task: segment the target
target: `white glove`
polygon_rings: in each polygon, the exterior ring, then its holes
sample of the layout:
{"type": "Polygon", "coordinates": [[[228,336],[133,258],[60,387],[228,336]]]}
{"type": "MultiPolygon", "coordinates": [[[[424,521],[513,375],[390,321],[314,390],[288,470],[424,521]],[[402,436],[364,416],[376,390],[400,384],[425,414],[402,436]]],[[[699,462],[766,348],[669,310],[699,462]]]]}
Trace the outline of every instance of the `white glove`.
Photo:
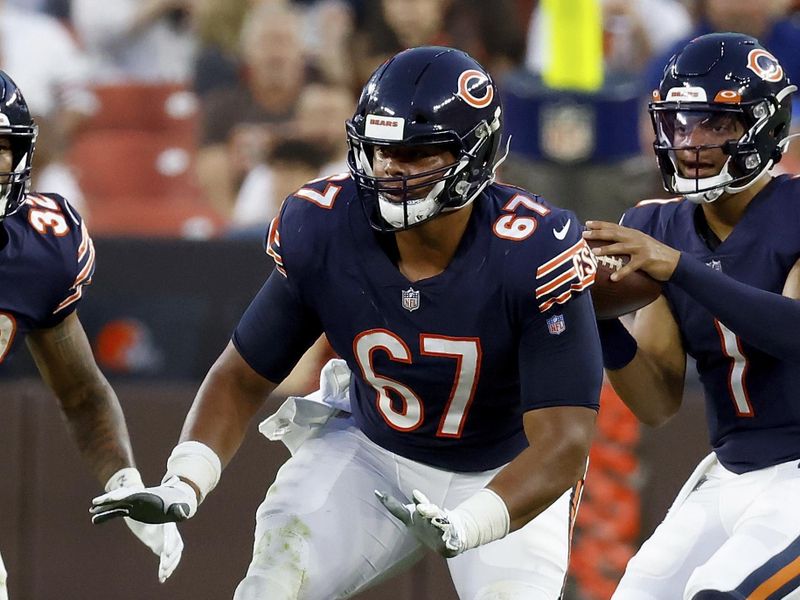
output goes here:
{"type": "Polygon", "coordinates": [[[175,523],[170,521],[183,520],[196,512],[197,503],[194,491],[189,485],[176,478],[178,485],[170,480],[155,488],[145,488],[138,470],[131,468],[119,470],[106,485],[107,493],[93,499],[91,511],[93,523],[98,524],[117,517],[125,517],[124,521],[131,531],[160,558],[159,571],[159,580],[163,583],[172,573],[179,563],[184,545],[175,523]]]}
{"type": "Polygon", "coordinates": [[[458,511],[447,511],[430,502],[424,494],[417,490],[413,490],[413,503],[404,504],[388,494],[375,490],[375,494],[388,511],[407,526],[414,536],[427,546],[446,558],[451,558],[459,554],[468,548],[465,542],[465,532],[463,520],[458,511]]]}
{"type": "Polygon", "coordinates": [[[91,511],[93,523],[98,524],[117,517],[129,517],[143,523],[158,524],[183,521],[194,515],[197,509],[197,497],[193,488],[176,476],[170,476],[160,486],[132,489],[128,487],[116,489],[93,499],[91,511]]]}
{"type": "Polygon", "coordinates": [[[446,510],[430,502],[426,496],[417,490],[413,490],[413,504],[404,504],[383,492],[375,491],[377,496],[390,513],[403,522],[420,541],[446,558],[451,558],[465,551],[504,537],[510,532],[510,517],[506,504],[498,494],[489,488],[482,488],[454,509],[446,510]]]}
{"type": "Polygon", "coordinates": [[[160,582],[164,583],[174,571],[180,562],[184,545],[182,538],[175,523],[153,524],[142,523],[129,518],[124,518],[125,523],[135,536],[160,557],[158,576],[160,582]]]}

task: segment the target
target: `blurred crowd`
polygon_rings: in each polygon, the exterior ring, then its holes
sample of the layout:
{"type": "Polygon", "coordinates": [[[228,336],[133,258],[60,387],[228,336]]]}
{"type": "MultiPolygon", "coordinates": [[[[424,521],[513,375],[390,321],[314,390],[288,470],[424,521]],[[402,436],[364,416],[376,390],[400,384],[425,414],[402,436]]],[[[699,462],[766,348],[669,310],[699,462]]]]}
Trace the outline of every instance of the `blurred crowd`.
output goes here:
{"type": "MultiPolygon", "coordinates": [[[[285,196],[315,177],[346,171],[345,119],[351,116],[359,90],[373,70],[390,55],[406,47],[431,44],[459,47],[470,53],[493,74],[506,103],[510,156],[500,174],[503,181],[519,184],[577,212],[580,217],[616,219],[624,208],[643,198],[662,194],[650,147],[651,132],[645,104],[669,55],[686,40],[708,31],[739,31],[756,36],[778,57],[794,82],[800,79],[800,0],[584,0],[600,3],[603,85],[592,91],[549,88],[540,77],[553,49],[546,0],[95,0],[0,0],[0,64],[19,84],[41,129],[35,161],[35,188],[62,193],[82,210],[96,234],[164,234],[200,237],[261,235],[285,196]]],[[[798,169],[797,147],[780,168],[798,169]]]]}

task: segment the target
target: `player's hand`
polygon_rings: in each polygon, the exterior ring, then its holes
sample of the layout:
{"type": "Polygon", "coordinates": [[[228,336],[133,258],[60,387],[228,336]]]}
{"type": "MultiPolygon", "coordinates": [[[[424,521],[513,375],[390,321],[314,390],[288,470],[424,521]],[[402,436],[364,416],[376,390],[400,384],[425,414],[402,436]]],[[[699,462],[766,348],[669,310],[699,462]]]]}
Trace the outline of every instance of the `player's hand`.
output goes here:
{"type": "Polygon", "coordinates": [[[155,553],[160,558],[158,576],[162,584],[175,570],[181,559],[184,543],[175,523],[153,524],[144,523],[128,518],[124,518],[125,523],[135,536],[155,553]]]}
{"type": "Polygon", "coordinates": [[[593,248],[593,252],[597,255],[630,255],[630,261],[609,277],[614,281],[619,281],[638,269],[645,272],[658,281],[668,281],[677,267],[680,256],[680,252],[660,242],[640,231],[613,223],[601,221],[587,221],[583,237],[587,239],[602,240],[614,242],[605,246],[593,248]]]}
{"type": "Polygon", "coordinates": [[[144,489],[119,488],[93,499],[91,511],[93,523],[98,524],[114,518],[128,517],[143,523],[158,524],[184,521],[196,513],[198,501],[195,489],[177,477],[173,476],[165,480],[161,485],[144,489]]]}
{"type": "Polygon", "coordinates": [[[417,490],[413,490],[413,503],[404,504],[388,494],[376,490],[375,494],[384,506],[392,515],[405,524],[417,539],[444,557],[451,558],[459,554],[465,550],[463,525],[456,511],[447,511],[430,502],[425,495],[417,490]]]}
{"type": "MultiPolygon", "coordinates": [[[[173,573],[180,561],[184,545],[175,523],[154,524],[142,523],[126,517],[124,521],[135,536],[160,558],[158,578],[163,583],[173,573]]],[[[107,493],[102,498],[114,493],[114,497],[144,492],[145,488],[138,470],[131,467],[120,470],[111,477],[105,487],[107,493]]],[[[93,516],[93,522],[102,522],[105,518],[93,516]]],[[[114,508],[114,514],[107,519],[119,516],[114,508]]]]}

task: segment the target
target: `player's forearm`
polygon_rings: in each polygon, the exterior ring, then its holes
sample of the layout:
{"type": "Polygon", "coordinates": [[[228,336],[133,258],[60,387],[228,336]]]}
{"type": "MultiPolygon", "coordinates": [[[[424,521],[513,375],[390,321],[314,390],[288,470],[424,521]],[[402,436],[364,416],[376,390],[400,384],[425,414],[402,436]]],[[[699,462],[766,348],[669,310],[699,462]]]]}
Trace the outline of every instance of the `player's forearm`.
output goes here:
{"type": "Polygon", "coordinates": [[[621,369],[606,371],[608,378],[617,394],[642,423],[654,427],[661,426],[674,416],[680,408],[683,390],[683,378],[669,373],[664,369],[643,350],[639,349],[631,362],[621,369]]]}
{"type": "Polygon", "coordinates": [[[250,421],[275,386],[265,380],[254,382],[244,378],[218,361],[209,373],[200,388],[185,421],[180,438],[181,442],[192,440],[202,442],[215,452],[224,466],[233,458],[244,438],[250,421]]]}
{"type": "Polygon", "coordinates": [[[800,361],[800,302],[782,295],[755,288],[708,267],[696,259],[683,253],[670,283],[679,287],[707,309],[728,328],[748,343],[777,358],[793,361],[800,361]]]}
{"type": "Polygon", "coordinates": [[[117,398],[107,381],[103,379],[92,384],[72,389],[59,396],[63,413],[71,433],[82,455],[93,473],[101,483],[105,484],[112,475],[123,468],[133,466],[134,461],[124,416],[117,398]]]}
{"type": "Polygon", "coordinates": [[[607,375],[615,391],[640,421],[651,426],[659,426],[671,418],[679,409],[682,396],[685,371],[685,358],[682,350],[666,344],[666,349],[662,347],[658,357],[645,347],[640,347],[636,339],[618,319],[598,321],[598,328],[603,349],[603,360],[607,375]]]}
{"type": "Polygon", "coordinates": [[[510,532],[521,528],[546,509],[584,476],[586,464],[586,457],[578,448],[562,449],[558,452],[542,452],[543,448],[528,448],[523,452],[492,480],[488,487],[497,493],[505,503],[510,516],[510,532]],[[553,464],[559,464],[559,469],[552,468],[553,464]]]}
{"type": "Polygon", "coordinates": [[[560,407],[540,410],[550,412],[547,419],[539,419],[538,423],[525,423],[531,445],[499,472],[487,487],[495,491],[504,501],[509,513],[511,531],[519,529],[542,512],[584,477],[595,425],[596,413],[593,409],[582,407],[560,407]]]}

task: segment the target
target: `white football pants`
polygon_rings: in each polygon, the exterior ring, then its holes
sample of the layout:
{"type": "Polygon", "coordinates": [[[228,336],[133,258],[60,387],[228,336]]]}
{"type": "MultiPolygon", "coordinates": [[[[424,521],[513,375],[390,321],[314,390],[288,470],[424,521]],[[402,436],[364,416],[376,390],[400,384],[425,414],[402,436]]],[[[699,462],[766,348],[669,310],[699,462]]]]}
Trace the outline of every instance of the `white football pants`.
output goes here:
{"type": "MultiPolygon", "coordinates": [[[[279,471],[257,512],[253,558],[245,577],[238,586],[233,600],[331,600],[349,597],[405,569],[418,560],[426,549],[378,502],[373,490],[384,491],[406,501],[417,488],[433,502],[448,509],[456,506],[488,483],[499,469],[477,473],[453,473],[400,457],[374,444],[354,426],[350,418],[334,418],[326,424],[321,434],[306,441],[279,471]]],[[[461,600],[556,600],[560,596],[568,561],[571,492],[567,492],[554,504],[521,529],[504,538],[448,560],[449,570],[461,600]]]]}
{"type": "Polygon", "coordinates": [[[797,460],[760,470],[738,475],[724,468],[712,453],[697,468],[681,490],[664,520],[631,560],[612,600],[721,600],[725,599],[774,600],[781,598],[800,598],[800,471],[797,460]]]}

